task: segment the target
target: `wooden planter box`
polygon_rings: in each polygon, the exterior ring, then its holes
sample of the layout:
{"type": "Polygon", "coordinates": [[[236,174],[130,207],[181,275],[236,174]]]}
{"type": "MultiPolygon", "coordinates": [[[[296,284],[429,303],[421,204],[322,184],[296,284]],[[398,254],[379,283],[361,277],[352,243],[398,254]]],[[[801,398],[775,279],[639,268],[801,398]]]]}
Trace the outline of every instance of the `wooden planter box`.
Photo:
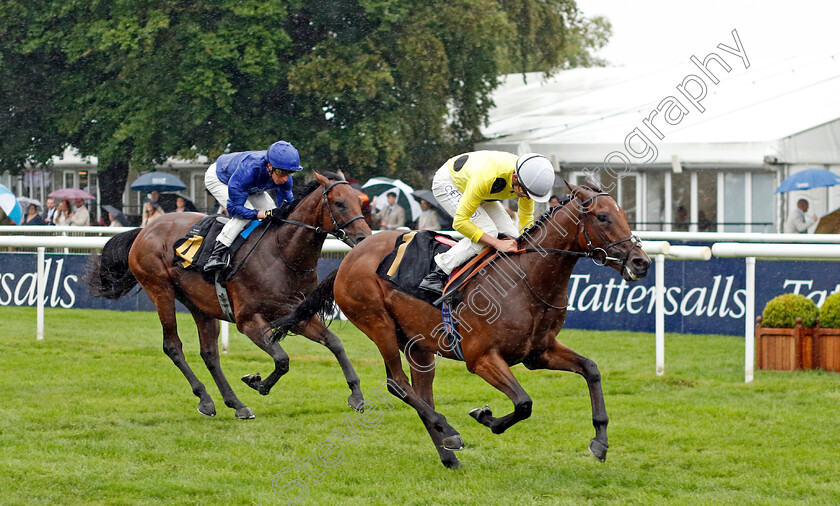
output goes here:
{"type": "Polygon", "coordinates": [[[822,328],[818,327],[814,329],[814,367],[835,372],[840,372],[840,328],[822,328]]]}
{"type": "Polygon", "coordinates": [[[801,318],[796,318],[796,327],[792,329],[766,328],[761,325],[762,317],[758,316],[755,333],[756,345],[756,356],[758,369],[794,371],[792,370],[822,369],[835,372],[840,372],[840,328],[820,328],[818,318],[815,328],[809,329],[801,328],[801,318]]]}
{"type": "Polygon", "coordinates": [[[792,329],[774,328],[766,328],[761,325],[762,317],[758,316],[755,333],[757,369],[780,370],[791,371],[805,369],[813,369],[815,365],[814,329],[806,329],[801,326],[801,318],[796,318],[796,327],[792,329]]]}

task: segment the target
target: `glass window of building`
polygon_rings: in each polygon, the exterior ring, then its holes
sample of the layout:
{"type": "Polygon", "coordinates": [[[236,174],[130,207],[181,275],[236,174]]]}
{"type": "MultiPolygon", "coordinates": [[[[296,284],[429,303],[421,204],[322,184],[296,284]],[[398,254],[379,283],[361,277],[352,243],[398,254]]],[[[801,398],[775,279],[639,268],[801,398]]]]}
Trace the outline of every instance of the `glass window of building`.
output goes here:
{"type": "Polygon", "coordinates": [[[698,199],[697,228],[698,232],[712,232],[717,231],[717,172],[709,170],[701,170],[697,172],[697,195],[698,199]]]}
{"type": "Polygon", "coordinates": [[[751,208],[752,212],[751,217],[751,232],[774,232],[774,226],[776,198],[774,198],[775,184],[775,178],[773,173],[767,172],[753,172],[751,175],[751,193],[752,199],[751,208]]]}
{"type": "Polygon", "coordinates": [[[647,172],[644,177],[645,183],[645,203],[644,230],[657,230],[661,231],[663,228],[665,201],[664,172],[647,172]]]}
{"type": "Polygon", "coordinates": [[[724,175],[724,186],[723,190],[724,204],[724,232],[743,232],[747,229],[745,225],[746,207],[745,197],[746,191],[746,173],[727,172],[724,175]]]}
{"type": "Polygon", "coordinates": [[[671,227],[671,231],[688,231],[690,224],[690,209],[691,181],[690,174],[686,172],[680,173],[671,173],[671,214],[672,218],[671,227]]]}

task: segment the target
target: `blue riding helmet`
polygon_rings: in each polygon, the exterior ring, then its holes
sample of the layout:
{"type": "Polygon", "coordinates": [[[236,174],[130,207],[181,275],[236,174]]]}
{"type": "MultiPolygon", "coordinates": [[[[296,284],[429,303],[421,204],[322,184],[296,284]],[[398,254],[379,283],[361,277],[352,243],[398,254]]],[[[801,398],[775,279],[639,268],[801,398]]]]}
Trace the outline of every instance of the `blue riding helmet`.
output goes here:
{"type": "Polygon", "coordinates": [[[268,161],[274,168],[291,171],[299,171],[303,169],[300,165],[300,158],[297,149],[291,144],[285,141],[278,141],[271,145],[267,152],[268,161]]]}

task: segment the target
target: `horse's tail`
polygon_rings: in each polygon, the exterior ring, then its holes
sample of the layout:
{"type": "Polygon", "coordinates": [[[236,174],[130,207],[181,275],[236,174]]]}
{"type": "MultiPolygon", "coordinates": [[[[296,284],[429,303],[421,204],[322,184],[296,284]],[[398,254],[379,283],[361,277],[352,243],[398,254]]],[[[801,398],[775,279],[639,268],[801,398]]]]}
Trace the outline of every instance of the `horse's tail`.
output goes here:
{"type": "Polygon", "coordinates": [[[273,329],[273,339],[275,342],[283,339],[290,332],[291,328],[299,323],[308,321],[317,314],[324,320],[334,312],[335,304],[333,290],[338,268],[330,274],[317,286],[313,292],[296,307],[292,313],[284,317],[270,322],[273,329]]]}
{"type": "Polygon", "coordinates": [[[124,296],[137,285],[137,281],[130,269],[128,259],[130,249],[142,229],[136,228],[114,236],[105,244],[100,255],[95,255],[91,257],[87,275],[87,281],[91,295],[113,299],[118,299],[124,296]]]}

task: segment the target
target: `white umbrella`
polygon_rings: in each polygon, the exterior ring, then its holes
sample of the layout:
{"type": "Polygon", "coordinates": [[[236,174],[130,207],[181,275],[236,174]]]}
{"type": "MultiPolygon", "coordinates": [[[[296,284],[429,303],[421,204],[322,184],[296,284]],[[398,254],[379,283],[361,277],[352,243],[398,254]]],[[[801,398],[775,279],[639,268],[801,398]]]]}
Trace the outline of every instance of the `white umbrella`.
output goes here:
{"type": "MultiPolygon", "coordinates": [[[[362,187],[363,191],[370,197],[381,196],[391,191],[397,193],[397,203],[406,210],[406,221],[414,221],[419,218],[422,210],[418,202],[412,197],[414,189],[400,180],[383,177],[375,177],[367,181],[362,187]]],[[[387,200],[384,196],[376,200],[376,205],[379,210],[387,204],[387,200]]]]}

